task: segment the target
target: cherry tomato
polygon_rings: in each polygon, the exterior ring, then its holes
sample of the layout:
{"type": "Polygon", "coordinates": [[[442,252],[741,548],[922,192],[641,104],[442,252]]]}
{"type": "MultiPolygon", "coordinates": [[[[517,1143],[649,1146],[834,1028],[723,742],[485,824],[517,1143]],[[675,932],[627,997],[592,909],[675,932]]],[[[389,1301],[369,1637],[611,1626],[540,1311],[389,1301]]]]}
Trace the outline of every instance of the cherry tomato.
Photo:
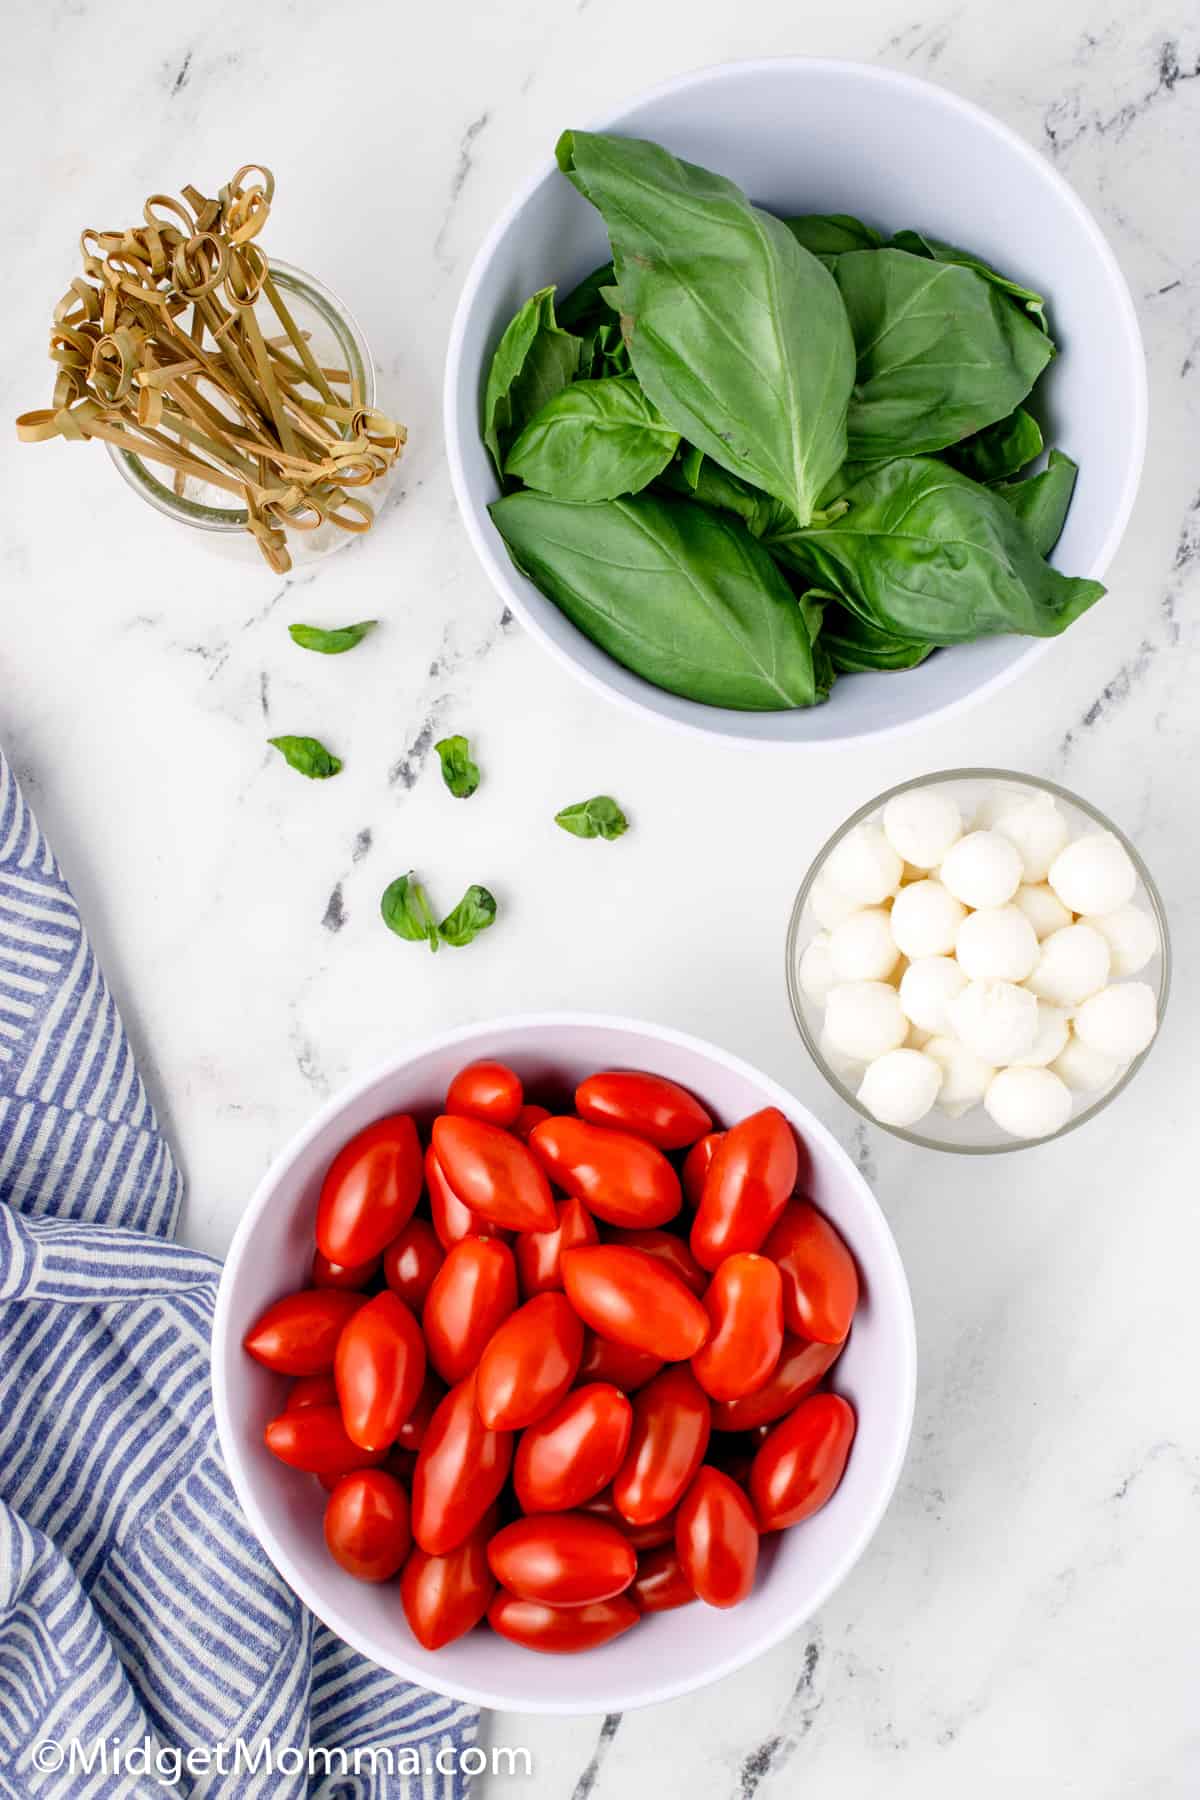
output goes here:
{"type": "Polygon", "coordinates": [[[500,1062],[483,1060],[468,1065],[456,1074],[449,1085],[445,1108],[447,1114],[479,1119],[503,1129],[512,1127],[520,1115],[523,1103],[522,1083],[515,1072],[500,1062]]]}
{"type": "Polygon", "coordinates": [[[487,1544],[495,1528],[496,1510],[493,1506],[465,1540],[446,1555],[433,1556],[415,1547],[404,1567],[400,1585],[402,1603],[410,1628],[419,1643],[429,1651],[438,1650],[473,1629],[485,1615],[496,1585],[487,1560],[487,1544]]]}
{"type": "Polygon", "coordinates": [[[579,1380],[595,1380],[611,1383],[626,1393],[631,1393],[651,1380],[664,1366],[663,1359],[642,1350],[603,1338],[588,1330],[577,1376],[579,1380]]]}
{"type": "Polygon", "coordinates": [[[429,1359],[448,1386],[464,1379],[475,1367],[489,1339],[518,1304],[515,1260],[508,1244],[492,1239],[467,1237],[451,1247],[432,1284],[423,1309],[422,1322],[429,1359]]]}
{"type": "Polygon", "coordinates": [[[419,1324],[409,1308],[390,1290],[385,1290],[358,1310],[338,1341],[334,1371],[346,1432],[355,1443],[369,1450],[385,1450],[395,1439],[399,1429],[417,1402],[426,1374],[426,1351],[419,1324]]]}
{"type": "Polygon", "coordinates": [[[556,1292],[541,1293],[512,1313],[493,1334],[479,1358],[476,1388],[480,1417],[489,1429],[523,1429],[548,1412],[564,1395],[575,1378],[583,1348],[584,1327],[563,1295],[556,1292]]]}
{"type": "Polygon", "coordinates": [[[346,1143],[332,1161],[321,1187],[316,1224],[317,1248],[330,1262],[345,1266],[359,1265],[379,1255],[413,1215],[422,1187],[422,1157],[414,1121],[407,1114],[394,1114],[374,1122],[346,1143]]]}
{"type": "Polygon", "coordinates": [[[336,1385],[331,1372],[323,1372],[315,1375],[296,1378],[289,1390],[285,1404],[285,1411],[289,1412],[315,1405],[337,1405],[336,1385]]]}
{"type": "Polygon", "coordinates": [[[501,1228],[523,1231],[553,1230],[557,1220],[547,1178],[528,1148],[510,1134],[480,1120],[442,1115],[433,1122],[432,1146],[452,1191],[468,1207],[501,1228]]]}
{"type": "Polygon", "coordinates": [[[581,1201],[569,1197],[556,1207],[556,1227],[548,1232],[521,1232],[514,1241],[522,1292],[528,1297],[541,1292],[562,1289],[561,1253],[565,1249],[599,1242],[598,1229],[581,1201]]]}
{"type": "Polygon", "coordinates": [[[668,1360],[682,1360],[694,1355],[708,1337],[709,1323],[702,1304],[670,1269],[644,1252],[613,1244],[567,1250],[562,1257],[566,1293],[577,1313],[598,1334],[668,1360]]]}
{"type": "Polygon", "coordinates": [[[444,1259],[444,1252],[432,1225],[425,1218],[412,1218],[384,1252],[383,1269],[386,1284],[419,1316],[430,1287],[444,1259]]]}
{"type": "Polygon", "coordinates": [[[790,1332],[825,1343],[840,1343],[847,1336],[857,1304],[859,1287],[856,1267],[851,1253],[831,1224],[805,1199],[790,1202],[764,1244],[762,1252],[778,1264],[783,1281],[784,1318],[790,1332]]]}
{"type": "Polygon", "coordinates": [[[677,1275],[693,1293],[702,1298],[709,1284],[709,1275],[696,1261],[684,1240],[673,1233],[660,1229],[617,1230],[610,1234],[609,1241],[640,1250],[660,1261],[677,1275]]]}
{"type": "Polygon", "coordinates": [[[742,1398],[719,1402],[712,1407],[712,1424],[715,1431],[728,1432],[750,1430],[776,1422],[815,1390],[840,1353],[843,1346],[813,1342],[792,1336],[785,1336],[780,1356],[773,1372],[764,1386],[742,1398]]]}
{"type": "Polygon", "coordinates": [[[494,1535],[488,1547],[488,1559],[493,1573],[504,1588],[522,1598],[544,1601],[549,1605],[572,1607],[610,1598],[630,1585],[638,1563],[633,1546],[616,1527],[578,1511],[521,1518],[494,1535]]]}
{"type": "Polygon", "coordinates": [[[837,1394],[822,1392],[811,1395],[770,1432],[756,1454],[751,1470],[750,1491],[762,1531],[784,1528],[812,1515],[830,1499],[842,1477],[855,1433],[856,1417],[853,1408],[837,1394]]]}
{"type": "Polygon", "coordinates": [[[624,1518],[615,1505],[610,1487],[582,1505],[580,1510],[617,1527],[639,1553],[674,1541],[674,1510],[660,1519],[637,1525],[624,1518]]]}
{"type": "Polygon", "coordinates": [[[778,1362],[784,1339],[782,1283],[778,1267],[765,1257],[751,1253],[737,1253],[725,1259],[715,1272],[703,1300],[711,1325],[711,1337],[691,1361],[694,1374],[707,1394],[716,1401],[731,1401],[753,1393],[766,1384],[778,1362]]]}
{"type": "Polygon", "coordinates": [[[691,1250],[703,1267],[713,1271],[726,1256],[736,1252],[757,1251],[779,1217],[795,1185],[799,1164],[799,1155],[794,1130],[779,1109],[770,1106],[743,1119],[726,1133],[711,1162],[691,1231],[691,1250]]]}
{"type": "Polygon", "coordinates": [[[264,1441],[273,1454],[291,1467],[336,1480],[341,1475],[382,1461],[387,1451],[368,1452],[353,1442],[346,1433],[339,1406],[317,1404],[289,1411],[270,1421],[265,1428],[264,1441]]]}
{"type": "Polygon", "coordinates": [[[374,1257],[363,1263],[354,1265],[344,1265],[330,1262],[319,1249],[314,1252],[311,1275],[313,1287],[320,1289],[333,1288],[355,1291],[364,1289],[369,1286],[379,1271],[382,1259],[374,1257]]]}
{"type": "Polygon", "coordinates": [[[619,1513],[633,1525],[644,1525],[663,1518],[676,1507],[703,1461],[710,1433],[710,1403],[688,1366],[666,1369],[637,1395],[633,1403],[633,1426],[626,1455],[613,1481],[612,1498],[619,1513]]]}
{"type": "Polygon", "coordinates": [[[611,1224],[624,1227],[660,1226],[678,1214],[683,1200],[678,1175],[660,1150],[636,1137],[569,1117],[545,1119],[530,1135],[530,1149],[556,1185],[584,1203],[592,1213],[611,1224]]]}
{"type": "Polygon", "coordinates": [[[300,1376],[320,1373],[333,1367],[336,1346],[346,1322],[365,1304],[362,1295],[333,1289],[325,1290],[309,1289],[283,1297],[262,1314],[243,1340],[244,1347],[255,1360],[277,1373],[300,1376]]]}
{"type": "Polygon", "coordinates": [[[557,1607],[513,1595],[500,1590],[493,1598],[487,1612],[488,1622],[499,1635],[528,1649],[546,1653],[573,1653],[598,1647],[637,1624],[640,1614],[624,1595],[575,1607],[557,1607]]]}
{"type": "Polygon", "coordinates": [[[637,1572],[628,1592],[641,1614],[670,1610],[693,1602],[697,1597],[684,1570],[673,1541],[645,1551],[638,1558],[637,1572]]]}
{"type": "Polygon", "coordinates": [[[414,1454],[420,1449],[432,1418],[446,1391],[442,1382],[427,1367],[425,1379],[420,1393],[411,1411],[401,1425],[396,1436],[394,1448],[406,1454],[414,1454]]]}
{"type": "Polygon", "coordinates": [[[387,1581],[399,1571],[411,1547],[408,1497],[397,1478],[381,1469],[367,1469],[345,1475],[334,1487],[324,1515],[324,1536],[331,1554],[344,1570],[361,1580],[373,1582],[387,1581]]]}
{"type": "Polygon", "coordinates": [[[729,1608],[747,1598],[753,1586],[759,1550],[759,1532],[751,1501],[731,1477],[708,1465],[701,1467],[679,1508],[676,1521],[676,1545],[683,1574],[698,1597],[713,1607],[729,1608]]]}
{"type": "Polygon", "coordinates": [[[455,1243],[469,1236],[508,1238],[509,1234],[497,1225],[474,1212],[458,1198],[451,1187],[431,1145],[425,1153],[425,1175],[434,1230],[440,1245],[447,1250],[455,1243]]]}
{"type": "Polygon", "coordinates": [[[569,1392],[551,1411],[521,1434],[512,1468],[517,1501],[525,1513],[555,1512],[575,1509],[607,1485],[622,1462],[630,1436],[633,1410],[627,1397],[609,1384],[595,1383],[569,1392]]]}
{"type": "Polygon", "coordinates": [[[624,1070],[599,1073],[586,1079],[575,1091],[575,1106],[580,1117],[602,1127],[613,1127],[631,1133],[667,1152],[687,1147],[711,1129],[712,1118],[687,1090],[662,1076],[624,1070]]]}
{"type": "Polygon", "coordinates": [[[442,1556],[462,1544],[497,1498],[507,1478],[513,1457],[513,1433],[488,1431],[478,1416],[474,1374],[452,1388],[436,1409],[420,1449],[412,1487],[412,1531],[417,1544],[430,1556],[442,1556]]]}
{"type": "Polygon", "coordinates": [[[546,1107],[528,1103],[523,1105],[510,1129],[522,1142],[527,1143],[532,1132],[536,1126],[551,1115],[546,1107]]]}
{"type": "Polygon", "coordinates": [[[699,1205],[706,1177],[717,1149],[725,1136],[724,1132],[717,1131],[708,1133],[693,1145],[685,1158],[682,1171],[682,1184],[685,1198],[693,1210],[699,1205]]]}

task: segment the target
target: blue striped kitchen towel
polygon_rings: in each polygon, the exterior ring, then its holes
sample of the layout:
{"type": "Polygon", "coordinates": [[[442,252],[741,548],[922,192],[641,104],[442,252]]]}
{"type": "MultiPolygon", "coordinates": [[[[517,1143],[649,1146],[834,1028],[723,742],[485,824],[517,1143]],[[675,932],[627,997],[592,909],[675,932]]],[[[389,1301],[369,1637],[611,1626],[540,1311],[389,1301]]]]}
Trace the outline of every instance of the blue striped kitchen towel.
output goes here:
{"type": "Polygon", "coordinates": [[[454,1800],[468,1785],[457,1765],[478,1729],[475,1710],[401,1682],[351,1651],[308,1613],[270,1565],[241,1516],[216,1446],[207,1355],[219,1264],[173,1243],[182,1181],[149,1103],[117,1011],[91,950],[72,896],[7,763],[0,752],[0,1200],[0,1475],[0,1792],[17,1800],[158,1795],[454,1800]]]}

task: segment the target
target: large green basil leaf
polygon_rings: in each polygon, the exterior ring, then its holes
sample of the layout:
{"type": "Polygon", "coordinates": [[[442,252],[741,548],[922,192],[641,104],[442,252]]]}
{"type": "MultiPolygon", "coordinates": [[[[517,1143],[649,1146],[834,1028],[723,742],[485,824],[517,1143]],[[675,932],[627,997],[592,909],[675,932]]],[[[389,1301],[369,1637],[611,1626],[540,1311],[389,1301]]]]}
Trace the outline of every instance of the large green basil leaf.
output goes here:
{"type": "Polygon", "coordinates": [[[939,450],[1008,415],[1026,395],[1054,352],[1046,335],[976,273],[957,264],[932,261],[894,249],[849,252],[837,258],[833,273],[849,314],[857,352],[857,376],[848,419],[848,456],[865,460],[939,450]]]}
{"type": "Polygon", "coordinates": [[[1041,429],[1036,419],[1024,407],[1019,407],[1006,418],[998,421],[947,449],[944,453],[947,461],[976,481],[992,484],[1013,476],[1037,457],[1044,447],[1041,429]]]}
{"type": "Polygon", "coordinates": [[[1049,330],[1045,313],[1045,300],[1043,296],[1005,276],[980,258],[971,253],[917,231],[903,230],[892,237],[891,242],[894,247],[921,256],[969,268],[1014,300],[1045,333],[1049,330]]]}
{"type": "Polygon", "coordinates": [[[531,488],[568,500],[599,501],[638,491],[660,474],[673,457],[680,441],[633,378],[581,380],[562,390],[525,426],[507,455],[504,471],[531,488]]]}
{"type": "Polygon", "coordinates": [[[580,367],[581,340],[559,328],[555,320],[554,289],[551,285],[532,296],[509,323],[494,354],[485,391],[483,435],[499,474],[503,472],[504,454],[512,438],[547,401],[574,379],[580,367]]]}
{"type": "Polygon", "coordinates": [[[1012,507],[997,492],[980,486],[940,461],[916,457],[897,459],[870,473],[848,491],[849,510],[835,521],[793,535],[788,552],[815,585],[839,594],[854,611],[892,635],[945,646],[1000,631],[1040,636],[1056,636],[1105,593],[1100,582],[1063,576],[1044,562],[1012,507]]]}
{"type": "Polygon", "coordinates": [[[832,277],[777,219],[752,206],[736,185],[642,140],[567,131],[558,143],[559,166],[602,214],[610,236],[623,307],[622,321],[636,375],[650,398],[673,426],[724,468],[774,495],[806,523],[818,492],[845,457],[845,415],[854,375],[854,350],[844,310],[832,277]]]}
{"type": "Polygon", "coordinates": [[[812,704],[818,699],[808,621],[776,567],[739,521],[686,500],[668,500],[649,493],[591,505],[574,504],[531,492],[517,492],[493,503],[489,511],[515,562],[576,625],[619,662],[659,687],[704,703],[747,710],[776,710],[812,704]]]}
{"type": "Polygon", "coordinates": [[[1035,475],[1022,480],[997,484],[995,490],[1016,513],[1039,553],[1047,557],[1060,536],[1071,501],[1079,467],[1067,454],[1056,449],[1050,452],[1047,467],[1035,475]]]}
{"type": "Polygon", "coordinates": [[[782,222],[802,246],[829,266],[832,259],[847,251],[879,248],[883,242],[881,234],[852,215],[842,214],[812,214],[785,218],[782,222]]]}

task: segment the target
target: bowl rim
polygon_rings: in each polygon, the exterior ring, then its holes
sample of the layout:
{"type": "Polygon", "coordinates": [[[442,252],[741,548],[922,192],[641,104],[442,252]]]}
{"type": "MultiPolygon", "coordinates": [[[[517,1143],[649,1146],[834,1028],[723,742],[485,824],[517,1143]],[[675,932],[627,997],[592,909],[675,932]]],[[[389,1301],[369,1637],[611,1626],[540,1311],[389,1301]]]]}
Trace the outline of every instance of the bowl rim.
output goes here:
{"type": "Polygon", "coordinates": [[[797,1096],[746,1060],[709,1041],[650,1020],[596,1012],[562,1010],[512,1014],[458,1026],[424,1038],[377,1064],[331,1096],[281,1149],[259,1181],[234,1234],[222,1268],[211,1328],[211,1387],[218,1438],[224,1464],[249,1527],[279,1573],[304,1605],[343,1641],[394,1674],[427,1689],[432,1685],[428,1671],[409,1663],[401,1653],[379,1664],[337,1601],[315,1592],[262,1516],[240,1459],[229,1404],[228,1361],[232,1278],[259,1221],[298,1154],[353,1101],[407,1064],[451,1047],[515,1029],[535,1034],[553,1028],[604,1028],[636,1033],[708,1057],[759,1088],[768,1102],[803,1118],[803,1130],[821,1141],[865,1203],[879,1260],[885,1265],[893,1295],[903,1399],[892,1425],[890,1446],[873,1504],[861,1517],[838,1558],[830,1564],[801,1613],[786,1612],[750,1644],[718,1657],[700,1678],[664,1679],[647,1693],[644,1682],[625,1689],[603,1689],[581,1701],[548,1700],[537,1693],[536,1666],[531,1664],[530,1692],[516,1693],[455,1681],[449,1667],[434,1691],[491,1709],[574,1716],[590,1712],[632,1710],[706,1687],[775,1647],[821,1608],[860,1560],[887,1512],[907,1456],[915,1412],[917,1345],[912,1299],[904,1264],[883,1207],[848,1151],[797,1096]]]}
{"type": "MultiPolygon", "coordinates": [[[[519,187],[485,236],[473,259],[456,306],[446,349],[443,382],[443,432],[454,497],[470,542],[493,587],[539,645],[592,690],[631,713],[696,736],[759,751],[835,752],[851,745],[892,742],[936,722],[945,722],[1006,687],[1050,649],[1057,639],[1034,639],[1009,665],[970,690],[917,717],[870,731],[847,732],[817,740],[751,736],[732,728],[718,730],[701,722],[703,712],[717,710],[694,701],[687,716],[668,716],[650,701],[612,685],[601,672],[587,667],[544,628],[527,605],[510,563],[500,554],[498,534],[484,527],[484,512],[471,499],[457,414],[464,379],[463,348],[469,318],[497,248],[519,214],[557,166],[551,156],[519,187]]],[[[900,89],[943,106],[999,140],[1053,188],[1075,216],[1107,278],[1133,387],[1134,423],[1119,501],[1111,510],[1107,533],[1082,576],[1102,580],[1115,556],[1130,519],[1142,477],[1147,445],[1148,381],[1145,348],[1132,295],[1116,255],[1090,209],[1058,169],[1008,124],[948,87],[888,66],[849,59],[787,55],[731,60],[680,74],[645,90],[587,124],[591,131],[619,129],[631,113],[652,102],[734,77],[791,69],[812,74],[850,75],[900,89]]]]}
{"type": "Polygon", "coordinates": [[[990,1156],[1037,1149],[1056,1142],[1093,1119],[1126,1089],[1152,1053],[1160,1037],[1171,988],[1173,962],[1167,910],[1154,878],[1136,846],[1120,827],[1090,801],[1050,779],[1024,771],[986,767],[966,767],[928,772],[890,787],[854,811],[825,842],[811,862],[793,902],[785,939],[785,974],[788,996],[795,1024],[815,1066],[838,1095],[869,1124],[919,1148],[966,1156],[990,1156]],[[874,817],[895,795],[964,779],[1026,786],[1048,793],[1078,810],[1118,839],[1130,857],[1149,902],[1159,935],[1161,967],[1157,995],[1158,1026],[1148,1046],[1128,1063],[1115,1082],[1069,1118],[1057,1131],[1040,1138],[1010,1140],[987,1144],[962,1144],[939,1140],[913,1129],[888,1124],[869,1111],[830,1065],[810,1027],[800,989],[797,946],[806,903],[812,887],[832,850],[854,827],[874,817]]]}

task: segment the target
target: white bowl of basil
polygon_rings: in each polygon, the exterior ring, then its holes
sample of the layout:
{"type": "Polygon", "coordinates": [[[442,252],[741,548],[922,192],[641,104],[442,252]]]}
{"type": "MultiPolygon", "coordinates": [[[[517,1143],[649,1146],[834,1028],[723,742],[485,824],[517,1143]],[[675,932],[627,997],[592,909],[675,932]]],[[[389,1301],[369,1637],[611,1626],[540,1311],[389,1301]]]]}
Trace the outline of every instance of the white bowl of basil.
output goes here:
{"type": "Polygon", "coordinates": [[[745,742],[831,745],[901,731],[970,703],[1016,675],[1095,603],[1133,505],[1144,452],[1147,384],[1136,314],[1116,260],[1091,215],[1051,165],[999,122],[948,92],[892,70],[817,59],[733,64],[673,81],[589,130],[564,129],[553,159],[511,205],[480,250],[462,293],[446,358],[445,421],[452,480],[471,539],[498,591],[529,631],[587,682],[618,701],[681,726],[745,742]]]}

